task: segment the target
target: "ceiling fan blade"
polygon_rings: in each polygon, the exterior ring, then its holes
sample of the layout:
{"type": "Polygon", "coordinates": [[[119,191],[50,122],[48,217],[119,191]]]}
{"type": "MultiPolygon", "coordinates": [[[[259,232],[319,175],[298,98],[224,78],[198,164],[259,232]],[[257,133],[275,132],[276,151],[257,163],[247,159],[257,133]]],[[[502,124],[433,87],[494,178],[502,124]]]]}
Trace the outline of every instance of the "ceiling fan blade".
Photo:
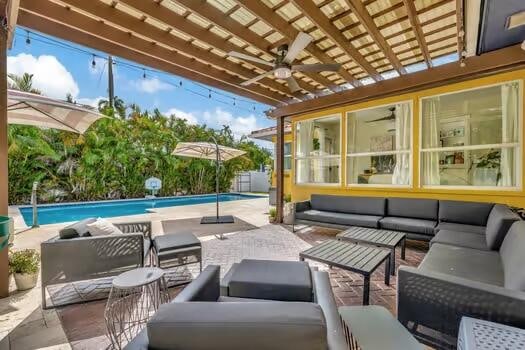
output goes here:
{"type": "Polygon", "coordinates": [[[241,53],[239,52],[231,51],[227,54],[230,56],[231,56],[249,61],[251,61],[266,65],[272,67],[275,65],[272,63],[259,58],[241,53]]]}
{"type": "Polygon", "coordinates": [[[370,123],[375,122],[389,120],[395,120],[395,116],[390,115],[390,116],[385,117],[373,120],[367,121],[366,122],[366,123],[370,123]]]}
{"type": "Polygon", "coordinates": [[[341,64],[334,63],[336,64],[326,64],[321,63],[317,64],[310,64],[296,65],[292,65],[292,70],[304,72],[312,72],[331,71],[337,71],[341,68],[341,64]]]}
{"type": "Polygon", "coordinates": [[[302,90],[301,89],[297,82],[293,77],[290,77],[286,79],[288,86],[291,92],[296,92],[300,90],[302,90]]]}
{"type": "Polygon", "coordinates": [[[255,77],[251,79],[245,81],[240,84],[242,86],[246,86],[250,85],[255,82],[269,75],[273,74],[274,70],[272,70],[267,72],[266,72],[255,77]]]}
{"type": "Polygon", "coordinates": [[[288,51],[286,55],[283,60],[287,63],[291,63],[297,56],[302,50],[308,46],[313,39],[311,36],[303,32],[299,32],[293,43],[289,46],[288,51]]]}

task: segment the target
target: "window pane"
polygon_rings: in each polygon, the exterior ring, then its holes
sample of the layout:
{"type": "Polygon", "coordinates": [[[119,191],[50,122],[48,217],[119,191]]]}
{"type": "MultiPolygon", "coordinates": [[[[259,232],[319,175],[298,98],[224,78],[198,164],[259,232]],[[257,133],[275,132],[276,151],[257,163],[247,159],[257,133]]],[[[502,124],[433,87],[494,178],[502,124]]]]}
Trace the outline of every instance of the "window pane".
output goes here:
{"type": "Polygon", "coordinates": [[[409,153],[398,154],[374,156],[369,156],[347,157],[347,180],[349,184],[379,184],[408,185],[410,182],[410,157],[409,153]]]}
{"type": "Polygon", "coordinates": [[[491,149],[464,151],[446,152],[426,152],[422,153],[422,177],[423,185],[466,186],[498,186],[509,187],[516,186],[516,180],[515,176],[516,170],[515,166],[517,153],[516,148],[506,148],[502,149],[491,149]],[[470,159],[470,162],[465,162],[465,159],[470,159]]]}
{"type": "Polygon", "coordinates": [[[284,156],[284,168],[285,172],[287,170],[291,170],[291,158],[290,156],[286,156],[285,158],[284,156]]]}
{"type": "Polygon", "coordinates": [[[299,122],[296,126],[297,131],[296,142],[296,155],[299,157],[315,156],[332,155],[336,155],[340,154],[340,117],[328,117],[318,119],[299,122]]]}
{"type": "Polygon", "coordinates": [[[348,132],[348,153],[379,152],[384,152],[396,150],[410,150],[411,117],[410,104],[404,103],[349,113],[347,114],[348,132]]]}
{"type": "Polygon", "coordinates": [[[519,86],[516,82],[503,85],[484,88],[441,96],[423,99],[422,106],[423,117],[422,122],[422,148],[453,147],[459,147],[465,145],[485,145],[518,142],[519,129],[518,125],[519,113],[518,106],[519,86]]]}
{"type": "Polygon", "coordinates": [[[289,142],[285,143],[284,144],[284,156],[288,156],[291,155],[291,148],[292,150],[291,143],[289,142]]]}
{"type": "Polygon", "coordinates": [[[296,160],[296,183],[339,183],[339,178],[340,158],[316,158],[314,159],[300,159],[296,160]]]}

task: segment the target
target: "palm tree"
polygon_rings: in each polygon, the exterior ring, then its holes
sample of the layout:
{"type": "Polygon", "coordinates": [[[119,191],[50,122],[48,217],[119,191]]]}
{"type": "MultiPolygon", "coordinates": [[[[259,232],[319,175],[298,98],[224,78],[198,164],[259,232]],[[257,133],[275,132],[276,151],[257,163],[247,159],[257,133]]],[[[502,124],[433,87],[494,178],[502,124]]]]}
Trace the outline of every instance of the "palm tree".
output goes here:
{"type": "MultiPolygon", "coordinates": [[[[114,99],[114,103],[113,108],[117,115],[124,119],[126,115],[126,107],[125,103],[122,99],[115,95],[114,99]]],[[[108,111],[111,107],[109,103],[109,100],[105,99],[101,99],[98,104],[98,108],[100,112],[103,112],[108,111]]]]}
{"type": "Polygon", "coordinates": [[[12,88],[20,91],[29,92],[37,94],[41,94],[41,91],[37,89],[33,88],[33,74],[26,73],[22,73],[24,74],[20,76],[15,74],[7,74],[10,79],[10,88],[12,88]]]}

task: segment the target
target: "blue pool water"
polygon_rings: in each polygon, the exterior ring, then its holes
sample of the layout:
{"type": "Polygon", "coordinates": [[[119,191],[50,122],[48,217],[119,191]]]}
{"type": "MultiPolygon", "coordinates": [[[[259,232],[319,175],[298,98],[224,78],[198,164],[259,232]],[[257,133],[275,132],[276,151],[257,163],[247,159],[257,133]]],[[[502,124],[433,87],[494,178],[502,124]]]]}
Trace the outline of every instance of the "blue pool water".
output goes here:
{"type": "MultiPolygon", "coordinates": [[[[205,195],[170,197],[147,199],[141,199],[119,200],[77,203],[68,204],[38,205],[38,220],[39,224],[48,224],[75,221],[91,217],[111,217],[141,214],[147,213],[149,209],[198,204],[215,202],[216,198],[215,194],[205,195]]],[[[219,195],[220,202],[240,200],[247,199],[260,198],[261,196],[230,193],[219,195]]],[[[27,226],[33,225],[32,218],[33,211],[31,206],[21,206],[20,211],[27,226]]]]}

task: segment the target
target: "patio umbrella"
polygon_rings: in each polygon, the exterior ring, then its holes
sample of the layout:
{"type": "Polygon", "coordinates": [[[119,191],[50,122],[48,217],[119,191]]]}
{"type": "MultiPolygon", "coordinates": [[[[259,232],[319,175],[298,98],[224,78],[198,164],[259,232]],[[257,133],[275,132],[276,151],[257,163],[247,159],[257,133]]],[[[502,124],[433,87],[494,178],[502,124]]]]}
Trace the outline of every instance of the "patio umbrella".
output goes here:
{"type": "Polygon", "coordinates": [[[8,123],[13,124],[30,125],[45,128],[50,128],[63,130],[72,132],[82,134],[89,128],[92,123],[104,117],[91,107],[75,104],[36,94],[9,89],[8,92],[8,123]]]}
{"type": "Polygon", "coordinates": [[[233,223],[234,221],[233,216],[229,215],[225,216],[219,216],[219,176],[220,162],[229,160],[245,154],[244,151],[224,146],[218,144],[215,139],[212,139],[213,142],[184,142],[178,143],[172,154],[174,155],[194,158],[214,160],[216,161],[216,216],[206,216],[201,219],[201,224],[212,224],[233,223]]]}

